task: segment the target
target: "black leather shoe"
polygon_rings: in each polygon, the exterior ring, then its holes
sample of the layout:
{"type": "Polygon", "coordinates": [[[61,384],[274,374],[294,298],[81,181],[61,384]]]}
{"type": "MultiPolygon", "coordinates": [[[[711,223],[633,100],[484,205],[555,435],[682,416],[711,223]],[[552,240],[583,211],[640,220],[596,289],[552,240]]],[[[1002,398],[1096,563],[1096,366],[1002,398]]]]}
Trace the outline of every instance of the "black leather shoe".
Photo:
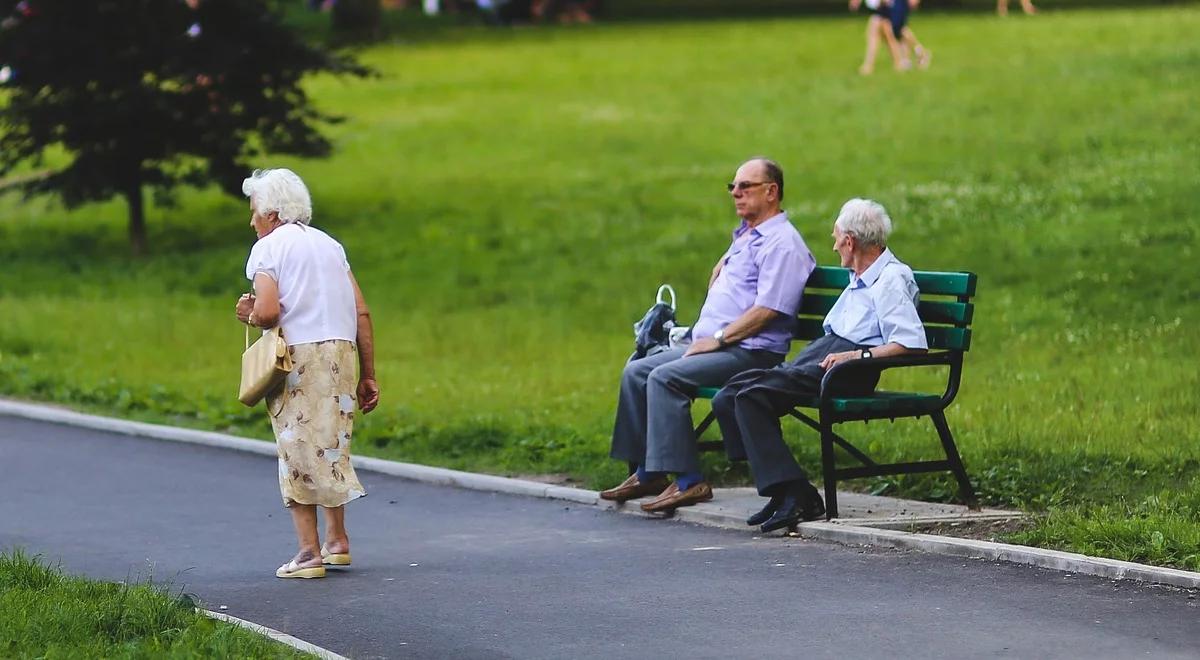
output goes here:
{"type": "Polygon", "coordinates": [[[785,496],[778,509],[761,527],[763,534],[780,529],[793,527],[799,523],[811,521],[824,517],[826,512],[823,502],[818,493],[799,494],[794,491],[785,496]]]}
{"type": "Polygon", "coordinates": [[[746,521],[746,525],[751,526],[760,525],[770,519],[778,509],[783,499],[783,496],[772,496],[764,507],[760,511],[750,516],[746,521]]]}

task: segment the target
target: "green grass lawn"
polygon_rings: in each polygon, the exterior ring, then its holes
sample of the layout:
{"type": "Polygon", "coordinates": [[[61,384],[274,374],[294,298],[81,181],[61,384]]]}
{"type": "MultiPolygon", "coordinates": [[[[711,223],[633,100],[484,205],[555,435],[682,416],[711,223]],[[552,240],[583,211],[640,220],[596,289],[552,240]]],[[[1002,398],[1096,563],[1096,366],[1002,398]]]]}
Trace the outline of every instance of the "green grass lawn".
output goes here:
{"type": "Polygon", "coordinates": [[[13,659],[40,658],[312,658],[307,654],[301,653],[246,630],[199,615],[190,597],[147,584],[132,585],[93,581],[68,575],[36,558],[16,551],[0,553],[0,656],[13,659]]]}
{"type": "MultiPolygon", "coordinates": [[[[896,221],[893,250],[916,269],[976,271],[980,278],[976,327],[960,397],[948,413],[970,472],[987,502],[1056,511],[1059,532],[1032,541],[1071,548],[1136,516],[1150,527],[1127,542],[1132,557],[1198,568],[1200,513],[1172,495],[1196,493],[1200,448],[1200,378],[1197,374],[1196,204],[1200,199],[1200,8],[1194,5],[1135,10],[1047,12],[1036,18],[916,13],[911,24],[936,55],[930,71],[857,77],[865,17],[600,25],[579,29],[449,29],[438,39],[370,47],[361,56],[384,75],[371,81],[314,79],[309,88],[322,107],[350,118],[331,131],[339,151],[331,161],[263,160],[261,166],[294,166],[311,185],[317,223],[342,241],[375,314],[383,404],[357,426],[358,453],[503,474],[561,473],[596,488],[621,478],[624,467],[606,458],[618,375],[632,344],[631,328],[663,281],[676,286],[683,320],[695,318],[710,269],[735,221],[724,186],[741,160],[757,153],[777,158],[787,173],[785,205],[822,264],[835,263],[828,235],[837,208],[851,196],[882,201],[896,221]],[[1167,559],[1152,552],[1155,530],[1191,529],[1191,545],[1167,559]]],[[[0,196],[0,393],[133,417],[270,437],[265,415],[234,400],[243,332],[232,313],[252,235],[244,202],[202,190],[181,195],[179,207],[151,209],[152,258],[126,258],[123,205],[114,202],[66,212],[53,203],[0,196]]],[[[913,459],[938,453],[937,438],[924,420],[856,427],[879,457],[913,459]]],[[[952,498],[952,481],[939,475],[861,482],[861,488],[933,499],[952,498]]],[[[789,438],[803,462],[817,472],[818,442],[793,424],[789,438]]],[[[709,474],[722,483],[745,479],[745,469],[706,457],[709,474]]]]}

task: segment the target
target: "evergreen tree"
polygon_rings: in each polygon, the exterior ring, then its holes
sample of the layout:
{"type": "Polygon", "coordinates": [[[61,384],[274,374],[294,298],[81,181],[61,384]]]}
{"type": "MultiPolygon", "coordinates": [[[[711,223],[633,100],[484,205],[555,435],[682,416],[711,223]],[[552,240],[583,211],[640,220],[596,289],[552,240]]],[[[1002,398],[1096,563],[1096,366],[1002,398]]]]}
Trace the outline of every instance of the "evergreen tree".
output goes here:
{"type": "Polygon", "coordinates": [[[40,166],[48,149],[65,152],[69,162],[38,177],[20,178],[18,185],[29,195],[57,193],[69,207],[121,195],[128,203],[130,244],[137,255],[147,251],[143,192],[148,189],[164,204],[170,203],[172,191],[181,184],[200,186],[215,183],[231,194],[240,195],[240,181],[248,174],[248,160],[261,153],[326,156],[332,148],[316,127],[339,118],[314,110],[299,83],[306,74],[323,71],[364,76],[369,71],[351,59],[308,44],[284,25],[272,2],[257,0],[0,0],[0,177],[24,165],[40,166]]]}

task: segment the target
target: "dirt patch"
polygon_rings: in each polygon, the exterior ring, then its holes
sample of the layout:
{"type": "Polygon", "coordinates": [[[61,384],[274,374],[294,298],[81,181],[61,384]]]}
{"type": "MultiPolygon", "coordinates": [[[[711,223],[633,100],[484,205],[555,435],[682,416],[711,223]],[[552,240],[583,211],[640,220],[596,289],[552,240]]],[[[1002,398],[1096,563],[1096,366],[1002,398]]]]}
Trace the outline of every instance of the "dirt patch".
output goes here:
{"type": "Polygon", "coordinates": [[[1012,534],[1030,529],[1036,524],[1034,519],[1026,517],[1010,519],[986,521],[966,521],[944,522],[915,525],[905,529],[906,531],[985,541],[1006,542],[1005,537],[1012,534]]]}

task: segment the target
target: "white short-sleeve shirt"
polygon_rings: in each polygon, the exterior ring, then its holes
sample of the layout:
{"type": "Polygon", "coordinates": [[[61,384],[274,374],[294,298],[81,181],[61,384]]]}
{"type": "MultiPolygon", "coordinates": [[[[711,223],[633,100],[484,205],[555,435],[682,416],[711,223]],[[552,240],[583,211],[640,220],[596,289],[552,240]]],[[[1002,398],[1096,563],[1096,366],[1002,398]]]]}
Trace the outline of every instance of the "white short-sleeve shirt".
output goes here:
{"type": "Polygon", "coordinates": [[[910,349],[928,349],[927,338],[916,306],[919,301],[919,291],[911,268],[898,260],[889,249],[885,249],[872,265],[859,277],[851,273],[850,282],[824,320],[824,330],[859,345],[874,346],[895,343],[910,349]]]}
{"type": "Polygon", "coordinates": [[[278,283],[281,311],[279,323],[288,346],[337,339],[355,341],[357,332],[356,305],[353,289],[348,275],[350,268],[343,247],[329,235],[314,227],[295,224],[284,224],[256,242],[252,248],[246,266],[246,277],[252,281],[257,273],[265,273],[278,283]]]}

